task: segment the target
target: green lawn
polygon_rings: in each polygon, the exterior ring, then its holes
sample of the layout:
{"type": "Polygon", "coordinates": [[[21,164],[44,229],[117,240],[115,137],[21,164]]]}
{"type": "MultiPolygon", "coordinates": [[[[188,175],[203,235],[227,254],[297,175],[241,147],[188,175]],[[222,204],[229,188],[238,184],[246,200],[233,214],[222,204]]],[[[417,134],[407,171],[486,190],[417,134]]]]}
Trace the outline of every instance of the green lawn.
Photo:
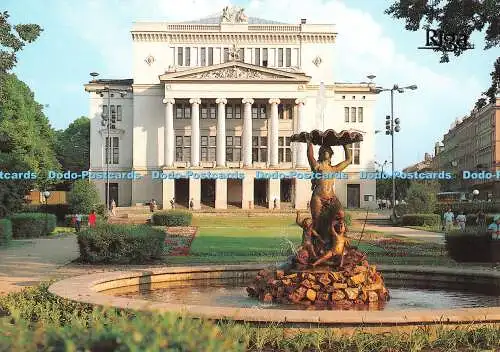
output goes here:
{"type": "MultiPolygon", "coordinates": [[[[280,262],[286,259],[301,242],[301,229],[295,223],[295,216],[290,215],[281,217],[271,216],[194,216],[193,225],[198,227],[199,231],[191,247],[190,256],[166,257],[163,261],[170,264],[219,264],[273,262],[280,262]]],[[[437,265],[454,266],[454,262],[447,257],[443,246],[435,243],[428,243],[405,239],[399,236],[389,236],[400,241],[384,245],[378,244],[374,241],[361,241],[359,248],[367,253],[371,262],[382,264],[437,265]]],[[[352,229],[352,232],[360,232],[362,229],[352,229]]],[[[353,244],[357,245],[357,240],[353,240],[353,244]]]]}

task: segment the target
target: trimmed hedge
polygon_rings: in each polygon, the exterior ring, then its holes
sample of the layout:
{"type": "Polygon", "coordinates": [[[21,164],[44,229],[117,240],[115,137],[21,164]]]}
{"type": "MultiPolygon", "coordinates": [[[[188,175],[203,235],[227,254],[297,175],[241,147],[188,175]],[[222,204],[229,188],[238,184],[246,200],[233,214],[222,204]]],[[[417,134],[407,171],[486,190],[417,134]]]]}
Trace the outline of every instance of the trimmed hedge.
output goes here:
{"type": "Polygon", "coordinates": [[[100,224],[93,228],[88,229],[78,234],[78,242],[81,261],[88,263],[106,263],[141,264],[158,258],[164,253],[165,239],[165,232],[147,225],[137,225],[100,224]]]}
{"type": "Polygon", "coordinates": [[[449,256],[457,262],[491,262],[491,234],[489,234],[483,229],[471,229],[464,232],[459,230],[452,231],[445,235],[446,248],[449,256]]]}
{"type": "Polygon", "coordinates": [[[170,210],[166,211],[154,212],[151,219],[152,225],[173,227],[178,226],[190,226],[192,221],[192,213],[190,212],[179,210],[170,210]]]}
{"type": "Polygon", "coordinates": [[[12,224],[10,220],[8,219],[0,219],[0,246],[5,245],[11,241],[12,237],[12,224]]]}
{"type": "Polygon", "coordinates": [[[500,213],[500,202],[455,202],[451,203],[441,203],[437,204],[435,208],[436,208],[435,213],[443,214],[447,210],[451,207],[453,212],[459,212],[463,211],[467,214],[476,214],[481,210],[485,213],[500,213]]]}
{"type": "Polygon", "coordinates": [[[33,213],[18,213],[10,216],[9,218],[12,223],[12,228],[13,238],[31,238],[45,236],[51,233],[55,228],[57,223],[55,214],[33,213]]]}
{"type": "MultiPolygon", "coordinates": [[[[477,217],[477,215],[475,214],[467,214],[466,217],[466,225],[469,226],[477,226],[477,221],[476,223],[477,217]]],[[[486,226],[492,223],[493,221],[494,216],[492,215],[486,215],[485,220],[486,226]]]]}
{"type": "Polygon", "coordinates": [[[28,288],[18,293],[13,293],[0,299],[0,351],[30,352],[35,351],[181,351],[203,351],[210,352],[229,351],[242,352],[246,350],[245,345],[237,335],[235,326],[223,329],[216,324],[207,320],[193,319],[170,313],[163,314],[147,312],[133,312],[129,310],[108,309],[66,300],[51,294],[48,290],[49,285],[45,283],[38,287],[28,288]],[[3,310],[9,317],[1,319],[3,310]]]}
{"type": "Polygon", "coordinates": [[[441,223],[441,219],[439,215],[435,214],[407,214],[402,216],[401,221],[404,226],[435,226],[440,224],[441,223]]]}
{"type": "Polygon", "coordinates": [[[30,213],[43,213],[48,212],[46,213],[54,214],[57,218],[57,222],[63,222],[65,215],[70,214],[69,208],[69,204],[49,204],[47,205],[43,204],[39,205],[35,205],[31,204],[32,205],[24,205],[23,212],[30,213]]]}

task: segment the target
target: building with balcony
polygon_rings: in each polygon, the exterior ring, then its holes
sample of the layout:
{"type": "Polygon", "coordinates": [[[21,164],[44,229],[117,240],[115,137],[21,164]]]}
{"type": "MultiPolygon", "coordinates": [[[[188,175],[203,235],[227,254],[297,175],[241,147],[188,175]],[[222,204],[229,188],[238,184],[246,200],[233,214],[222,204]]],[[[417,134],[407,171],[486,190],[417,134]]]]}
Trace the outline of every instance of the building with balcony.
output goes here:
{"type": "Polygon", "coordinates": [[[480,198],[485,199],[489,197],[500,198],[500,185],[495,176],[500,169],[500,97],[497,97],[495,104],[489,104],[479,109],[473,110],[470,115],[455,121],[450,127],[449,131],[444,135],[441,143],[436,143],[435,150],[435,169],[453,172],[458,176],[455,182],[451,183],[449,191],[461,191],[470,192],[477,188],[480,192],[480,198]],[[478,172],[493,172],[493,179],[463,179],[463,171],[478,172]]]}
{"type": "MultiPolygon", "coordinates": [[[[153,198],[165,206],[174,198],[176,203],[186,205],[192,200],[195,209],[206,206],[222,209],[233,206],[247,209],[257,207],[292,207],[306,210],[311,193],[311,180],[297,178],[259,178],[259,172],[280,172],[285,175],[292,171],[309,172],[305,143],[291,143],[290,137],[293,133],[315,129],[355,129],[364,132],[364,141],[350,146],[353,156],[353,162],[345,171],[350,178],[336,180],[336,192],[340,200],[349,207],[375,206],[375,180],[359,180],[359,170],[374,171],[374,131],[373,114],[376,95],[372,90],[374,83],[337,83],[333,74],[336,34],[334,25],[310,24],[304,19],[298,24],[286,24],[246,16],[242,9],[226,8],[221,14],[196,21],[180,23],[148,22],[134,23],[131,33],[133,48],[133,79],[117,80],[94,79],[84,86],[90,97],[91,141],[91,171],[105,171],[108,163],[110,171],[134,171],[142,175],[141,180],[118,180],[110,182],[110,197],[121,207],[145,202],[153,198]],[[155,179],[154,172],[172,172],[179,176],[188,170],[194,172],[230,173],[238,172],[245,177],[212,179],[199,178],[155,179]],[[107,87],[129,91],[127,96],[111,95],[111,136],[107,139],[107,128],[102,126],[102,114],[107,112],[108,96],[100,91],[107,87]]],[[[335,146],[333,164],[344,160],[343,148],[335,146]]],[[[105,199],[105,183],[101,181],[96,183],[105,199]]]]}

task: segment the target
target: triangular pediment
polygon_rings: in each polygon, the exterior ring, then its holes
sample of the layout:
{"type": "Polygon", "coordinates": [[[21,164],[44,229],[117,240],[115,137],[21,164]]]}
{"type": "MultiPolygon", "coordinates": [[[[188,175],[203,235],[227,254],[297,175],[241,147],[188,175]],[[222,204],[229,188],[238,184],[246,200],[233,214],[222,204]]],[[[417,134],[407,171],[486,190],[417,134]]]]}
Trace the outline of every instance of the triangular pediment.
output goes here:
{"type": "Polygon", "coordinates": [[[312,78],[302,73],[297,73],[284,71],[277,69],[259,66],[236,61],[204,67],[200,67],[187,70],[172,72],[167,72],[159,77],[161,81],[229,81],[247,81],[258,82],[267,81],[280,82],[307,83],[312,78]]]}

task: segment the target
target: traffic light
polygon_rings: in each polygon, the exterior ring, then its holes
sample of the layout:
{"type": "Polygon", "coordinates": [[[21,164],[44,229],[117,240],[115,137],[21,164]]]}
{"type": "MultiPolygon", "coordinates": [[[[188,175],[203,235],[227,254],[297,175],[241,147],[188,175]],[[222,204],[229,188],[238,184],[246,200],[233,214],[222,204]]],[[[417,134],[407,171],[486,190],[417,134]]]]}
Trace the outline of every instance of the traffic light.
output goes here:
{"type": "Polygon", "coordinates": [[[386,116],[386,135],[390,135],[392,133],[391,118],[390,116],[386,116]]]}
{"type": "Polygon", "coordinates": [[[395,122],[395,126],[394,129],[396,132],[400,132],[401,128],[400,127],[400,119],[398,118],[396,118],[394,122],[395,122]]]}

